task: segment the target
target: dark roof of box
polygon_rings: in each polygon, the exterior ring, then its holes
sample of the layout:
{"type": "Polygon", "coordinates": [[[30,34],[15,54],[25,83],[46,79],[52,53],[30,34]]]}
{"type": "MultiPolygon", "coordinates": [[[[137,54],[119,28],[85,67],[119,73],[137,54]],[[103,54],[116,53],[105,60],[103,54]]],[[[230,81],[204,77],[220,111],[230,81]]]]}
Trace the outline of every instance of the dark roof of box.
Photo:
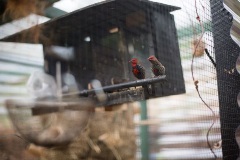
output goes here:
{"type": "MultiPolygon", "coordinates": [[[[100,2],[75,11],[62,16],[51,20],[40,25],[39,25],[45,36],[40,37],[40,43],[42,43],[54,28],[55,34],[68,34],[68,32],[75,32],[77,35],[77,31],[81,31],[92,26],[97,25],[104,22],[113,23],[108,20],[113,20],[114,17],[116,17],[116,21],[120,21],[128,14],[137,10],[141,9],[145,11],[149,11],[164,12],[164,13],[169,12],[180,9],[179,7],[172,6],[146,0],[110,0],[108,1],[100,2]]],[[[22,42],[29,43],[34,43],[32,39],[34,39],[32,34],[27,35],[23,38],[22,34],[29,32],[30,30],[34,32],[34,27],[31,28],[4,38],[0,41],[22,42]]],[[[120,23],[122,22],[117,22],[120,23]]]]}

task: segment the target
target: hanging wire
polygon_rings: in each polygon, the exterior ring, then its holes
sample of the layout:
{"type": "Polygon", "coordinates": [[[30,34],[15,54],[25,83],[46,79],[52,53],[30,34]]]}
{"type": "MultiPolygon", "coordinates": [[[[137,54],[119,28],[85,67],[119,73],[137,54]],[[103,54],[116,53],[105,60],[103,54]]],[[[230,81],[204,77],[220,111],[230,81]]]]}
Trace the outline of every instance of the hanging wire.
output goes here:
{"type": "Polygon", "coordinates": [[[213,59],[213,58],[209,53],[208,49],[206,48],[205,47],[205,52],[207,56],[208,56],[215,68],[216,68],[216,63],[213,59]]]}
{"type": "Polygon", "coordinates": [[[195,47],[194,48],[194,52],[192,58],[191,65],[191,69],[192,79],[194,83],[195,87],[199,97],[201,100],[205,105],[211,112],[213,117],[213,121],[207,132],[206,136],[207,140],[207,144],[210,150],[214,156],[215,159],[217,159],[217,156],[213,150],[211,145],[209,141],[209,135],[211,130],[216,122],[217,118],[216,119],[216,115],[214,111],[205,101],[202,97],[199,91],[198,85],[199,81],[195,79],[194,74],[193,65],[194,61],[197,48],[199,45],[201,40],[202,40],[205,30],[199,15],[197,5],[197,0],[195,0],[195,11],[197,16],[196,18],[198,21],[201,27],[201,35],[195,47]]]}

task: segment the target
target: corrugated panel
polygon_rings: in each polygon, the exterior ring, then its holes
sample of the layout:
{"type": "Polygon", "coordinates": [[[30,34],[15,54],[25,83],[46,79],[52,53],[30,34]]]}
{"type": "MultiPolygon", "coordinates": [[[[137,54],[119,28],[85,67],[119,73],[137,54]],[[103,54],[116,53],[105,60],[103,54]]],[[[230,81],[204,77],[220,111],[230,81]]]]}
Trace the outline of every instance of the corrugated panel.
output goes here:
{"type": "Polygon", "coordinates": [[[5,114],[6,112],[5,108],[3,107],[4,105],[4,101],[7,99],[30,98],[27,91],[26,84],[27,81],[31,73],[43,70],[43,52],[42,45],[38,44],[30,44],[16,43],[0,42],[0,114],[5,114]]]}

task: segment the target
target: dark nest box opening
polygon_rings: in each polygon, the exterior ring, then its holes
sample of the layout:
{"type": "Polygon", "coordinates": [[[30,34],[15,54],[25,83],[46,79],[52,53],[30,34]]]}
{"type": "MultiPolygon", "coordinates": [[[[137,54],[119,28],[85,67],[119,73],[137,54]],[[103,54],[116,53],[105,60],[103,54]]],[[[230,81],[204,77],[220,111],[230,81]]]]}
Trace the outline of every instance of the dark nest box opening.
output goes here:
{"type": "MultiPolygon", "coordinates": [[[[45,66],[45,72],[55,76],[56,74],[56,63],[60,61],[62,74],[67,73],[72,74],[81,86],[80,92],[84,95],[88,95],[88,85],[91,80],[98,79],[102,84],[110,96],[118,91],[125,98],[115,103],[123,103],[127,101],[144,99],[185,93],[185,88],[181,63],[180,54],[174,18],[170,12],[181,8],[144,0],[116,0],[114,1],[107,1],[90,6],[76,11],[59,18],[53,19],[45,23],[40,25],[39,43],[42,43],[44,47],[45,66]],[[166,80],[164,81],[154,79],[151,72],[151,65],[147,58],[151,55],[155,55],[166,68],[166,80]],[[139,81],[132,75],[130,62],[131,58],[138,58],[141,63],[146,69],[146,80],[139,81]],[[133,88],[126,92],[126,88],[133,86],[137,86],[139,84],[143,86],[147,83],[149,92],[139,90],[140,94],[136,94],[133,88]],[[119,81],[120,84],[112,85],[112,80],[119,81]]],[[[18,42],[33,43],[36,37],[32,36],[29,29],[6,38],[2,41],[13,41],[18,42]]]]}

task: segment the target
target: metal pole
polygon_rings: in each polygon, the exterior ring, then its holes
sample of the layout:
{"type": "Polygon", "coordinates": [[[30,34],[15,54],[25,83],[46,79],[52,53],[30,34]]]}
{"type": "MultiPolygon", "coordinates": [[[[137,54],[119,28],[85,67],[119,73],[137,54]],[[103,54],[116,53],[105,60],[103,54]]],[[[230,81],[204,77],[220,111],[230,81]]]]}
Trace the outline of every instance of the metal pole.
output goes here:
{"type": "Polygon", "coordinates": [[[115,91],[119,89],[122,89],[127,88],[141,86],[156,83],[163,83],[167,81],[166,79],[166,75],[162,75],[162,76],[155,77],[153,78],[149,78],[138,80],[123,83],[107,86],[103,86],[102,88],[98,89],[83,90],[78,92],[65,94],[63,96],[79,94],[81,96],[88,96],[89,94],[93,94],[97,92],[95,91],[102,90],[105,92],[110,92],[115,91]]]}
{"type": "MultiPolygon", "coordinates": [[[[141,148],[142,160],[148,160],[149,158],[149,146],[148,135],[149,137],[148,132],[148,125],[142,125],[140,128],[140,134],[141,144],[141,148]]],[[[147,118],[147,105],[146,101],[141,101],[141,120],[146,120],[147,118]]]]}

